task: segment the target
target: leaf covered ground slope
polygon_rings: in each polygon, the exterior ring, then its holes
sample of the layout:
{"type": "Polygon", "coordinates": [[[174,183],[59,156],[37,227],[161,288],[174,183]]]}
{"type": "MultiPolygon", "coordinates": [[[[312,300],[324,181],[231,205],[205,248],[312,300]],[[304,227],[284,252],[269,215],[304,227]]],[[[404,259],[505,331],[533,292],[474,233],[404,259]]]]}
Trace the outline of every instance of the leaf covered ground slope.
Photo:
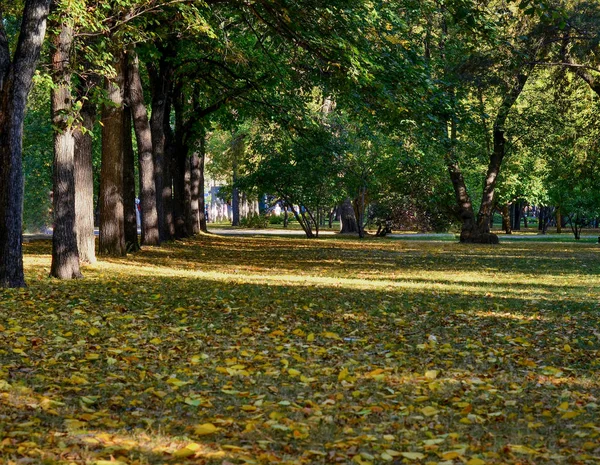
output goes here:
{"type": "Polygon", "coordinates": [[[289,463],[539,464],[543,463],[600,464],[600,248],[592,244],[504,244],[494,247],[428,242],[325,240],[204,237],[155,249],[149,249],[122,260],[105,261],[85,270],[86,280],[63,282],[48,279],[50,244],[42,242],[26,245],[27,289],[1,291],[0,304],[0,463],[66,464],[289,463]]]}

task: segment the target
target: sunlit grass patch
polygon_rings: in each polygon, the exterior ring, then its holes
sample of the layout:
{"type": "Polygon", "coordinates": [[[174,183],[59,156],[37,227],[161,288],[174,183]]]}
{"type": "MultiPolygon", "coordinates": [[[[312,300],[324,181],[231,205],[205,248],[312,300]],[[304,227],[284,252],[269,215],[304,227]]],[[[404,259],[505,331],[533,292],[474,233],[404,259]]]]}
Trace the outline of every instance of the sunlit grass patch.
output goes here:
{"type": "Polygon", "coordinates": [[[599,248],[592,244],[505,243],[495,247],[409,241],[266,238],[205,237],[149,249],[123,259],[105,260],[84,270],[85,280],[61,282],[48,278],[50,243],[25,244],[28,289],[2,291],[0,298],[0,462],[101,464],[228,463],[599,463],[600,275],[599,248]]]}

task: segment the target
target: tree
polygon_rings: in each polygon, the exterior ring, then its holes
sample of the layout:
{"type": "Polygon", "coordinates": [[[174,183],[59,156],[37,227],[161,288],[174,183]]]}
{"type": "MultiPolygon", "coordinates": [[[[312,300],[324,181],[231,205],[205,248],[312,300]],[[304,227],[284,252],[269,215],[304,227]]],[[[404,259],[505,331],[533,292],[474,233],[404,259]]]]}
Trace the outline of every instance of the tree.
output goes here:
{"type": "Polygon", "coordinates": [[[105,87],[107,95],[107,101],[102,108],[102,159],[99,201],[100,219],[99,254],[110,256],[126,256],[125,227],[124,220],[123,151],[124,133],[123,110],[123,60],[121,52],[116,52],[114,65],[115,75],[105,79],[105,87]]]}
{"type": "Polygon", "coordinates": [[[0,9],[0,188],[0,287],[25,287],[23,268],[21,240],[22,236],[23,198],[22,141],[23,122],[27,99],[45,35],[46,23],[51,0],[26,0],[23,7],[21,23],[17,45],[12,58],[4,18],[4,11],[0,9]]]}
{"type": "Polygon", "coordinates": [[[74,279],[82,277],[79,266],[79,259],[75,220],[75,148],[74,129],[75,117],[72,103],[70,57],[73,41],[73,28],[67,23],[63,23],[53,37],[52,68],[54,85],[52,89],[52,119],[54,130],[54,150],[53,191],[54,223],[51,272],[51,276],[61,279],[74,279]]]}

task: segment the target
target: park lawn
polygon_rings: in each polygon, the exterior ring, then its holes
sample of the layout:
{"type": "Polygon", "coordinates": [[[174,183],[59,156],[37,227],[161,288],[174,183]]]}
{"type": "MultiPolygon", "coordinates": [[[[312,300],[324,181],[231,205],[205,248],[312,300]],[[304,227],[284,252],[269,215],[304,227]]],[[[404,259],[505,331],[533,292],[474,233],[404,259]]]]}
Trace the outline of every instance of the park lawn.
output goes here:
{"type": "Polygon", "coordinates": [[[419,241],[264,238],[206,236],[146,250],[122,259],[110,259],[84,269],[85,280],[64,282],[48,279],[50,242],[26,243],[27,290],[0,290],[0,464],[233,464],[237,463],[472,464],[599,464],[600,456],[600,248],[593,244],[504,243],[494,247],[419,241]]]}

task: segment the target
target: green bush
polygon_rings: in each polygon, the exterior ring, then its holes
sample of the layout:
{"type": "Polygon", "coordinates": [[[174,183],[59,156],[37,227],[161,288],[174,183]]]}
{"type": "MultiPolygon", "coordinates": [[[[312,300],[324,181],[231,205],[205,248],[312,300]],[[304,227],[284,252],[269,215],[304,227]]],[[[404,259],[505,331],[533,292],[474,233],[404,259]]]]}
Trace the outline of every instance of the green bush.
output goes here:
{"type": "Polygon", "coordinates": [[[252,213],[248,216],[240,220],[240,227],[254,229],[266,228],[269,222],[267,216],[263,214],[252,213]]]}

